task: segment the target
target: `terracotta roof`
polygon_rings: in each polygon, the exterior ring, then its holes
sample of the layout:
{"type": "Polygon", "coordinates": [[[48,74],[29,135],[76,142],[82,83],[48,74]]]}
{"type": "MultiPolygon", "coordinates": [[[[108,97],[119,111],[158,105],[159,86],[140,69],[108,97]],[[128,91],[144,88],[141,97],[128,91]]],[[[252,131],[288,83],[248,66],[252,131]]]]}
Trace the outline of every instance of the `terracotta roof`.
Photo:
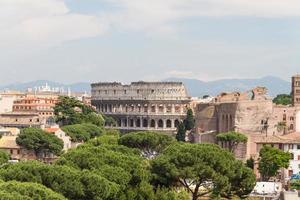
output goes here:
{"type": "Polygon", "coordinates": [[[46,128],[44,129],[46,132],[53,133],[54,133],[60,129],[58,128],[46,128]]]}
{"type": "Polygon", "coordinates": [[[283,144],[300,144],[300,133],[298,132],[294,132],[284,135],[270,135],[272,136],[258,135],[252,136],[253,139],[252,140],[256,143],[267,143],[272,144],[270,143],[283,144]]]}
{"type": "Polygon", "coordinates": [[[16,137],[18,136],[2,136],[2,138],[0,140],[0,148],[3,149],[9,149],[14,148],[18,149],[21,148],[16,142],[16,137]]]}

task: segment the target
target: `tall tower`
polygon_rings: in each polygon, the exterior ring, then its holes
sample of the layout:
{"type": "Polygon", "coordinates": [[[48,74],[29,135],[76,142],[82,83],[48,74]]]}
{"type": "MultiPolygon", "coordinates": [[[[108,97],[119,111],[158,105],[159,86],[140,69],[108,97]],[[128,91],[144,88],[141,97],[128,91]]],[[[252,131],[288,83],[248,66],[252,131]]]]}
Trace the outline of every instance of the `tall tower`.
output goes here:
{"type": "Polygon", "coordinates": [[[292,91],[291,96],[292,94],[293,105],[296,106],[300,106],[300,75],[296,74],[298,75],[293,76],[292,79],[292,91]]]}

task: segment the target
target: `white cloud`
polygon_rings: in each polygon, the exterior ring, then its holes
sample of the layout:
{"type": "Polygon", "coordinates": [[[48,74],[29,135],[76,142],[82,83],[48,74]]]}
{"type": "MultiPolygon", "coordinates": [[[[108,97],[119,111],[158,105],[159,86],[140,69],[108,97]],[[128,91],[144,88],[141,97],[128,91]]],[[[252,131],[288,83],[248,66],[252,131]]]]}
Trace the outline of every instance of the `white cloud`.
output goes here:
{"type": "Polygon", "coordinates": [[[300,0],[105,0],[113,5],[113,7],[119,9],[111,13],[106,13],[106,15],[111,15],[110,17],[119,27],[132,30],[151,32],[163,30],[176,30],[170,23],[192,17],[213,17],[236,16],[244,16],[268,18],[299,17],[300,15],[300,0]]]}
{"type": "Polygon", "coordinates": [[[105,29],[105,24],[94,16],[92,16],[75,13],[70,12],[63,0],[0,0],[0,46],[5,47],[17,47],[21,46],[28,47],[45,47],[58,45],[65,41],[96,36],[102,33],[105,29]]]}

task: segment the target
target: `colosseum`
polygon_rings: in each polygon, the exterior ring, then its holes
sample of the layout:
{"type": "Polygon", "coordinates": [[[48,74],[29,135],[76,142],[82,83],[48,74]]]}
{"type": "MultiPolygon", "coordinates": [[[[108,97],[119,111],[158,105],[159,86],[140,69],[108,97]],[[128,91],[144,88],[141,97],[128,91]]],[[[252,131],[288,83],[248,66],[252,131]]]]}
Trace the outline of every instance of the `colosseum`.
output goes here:
{"type": "Polygon", "coordinates": [[[189,105],[191,100],[183,83],[179,82],[133,82],[128,85],[116,82],[110,82],[108,83],[97,83],[91,84],[92,90],[92,105],[96,107],[97,111],[104,114],[104,115],[113,117],[117,123],[117,128],[124,132],[137,130],[151,130],[171,132],[177,131],[175,130],[180,121],[184,119],[186,115],[186,110],[189,105]]]}

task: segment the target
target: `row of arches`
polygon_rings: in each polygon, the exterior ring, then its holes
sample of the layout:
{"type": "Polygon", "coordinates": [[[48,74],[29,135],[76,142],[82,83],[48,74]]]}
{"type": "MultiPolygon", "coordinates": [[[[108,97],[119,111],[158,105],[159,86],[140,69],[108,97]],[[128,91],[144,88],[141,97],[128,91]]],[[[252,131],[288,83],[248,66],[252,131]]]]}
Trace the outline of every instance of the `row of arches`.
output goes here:
{"type": "Polygon", "coordinates": [[[186,111],[187,105],[179,104],[99,104],[95,106],[97,107],[96,108],[99,112],[106,113],[128,113],[132,112],[145,113],[181,113],[186,111]]]}
{"type": "Polygon", "coordinates": [[[122,128],[123,127],[142,128],[152,128],[156,129],[171,128],[177,128],[177,127],[179,124],[180,120],[178,119],[155,119],[129,118],[121,118],[117,120],[117,123],[118,127],[122,128]]]}

